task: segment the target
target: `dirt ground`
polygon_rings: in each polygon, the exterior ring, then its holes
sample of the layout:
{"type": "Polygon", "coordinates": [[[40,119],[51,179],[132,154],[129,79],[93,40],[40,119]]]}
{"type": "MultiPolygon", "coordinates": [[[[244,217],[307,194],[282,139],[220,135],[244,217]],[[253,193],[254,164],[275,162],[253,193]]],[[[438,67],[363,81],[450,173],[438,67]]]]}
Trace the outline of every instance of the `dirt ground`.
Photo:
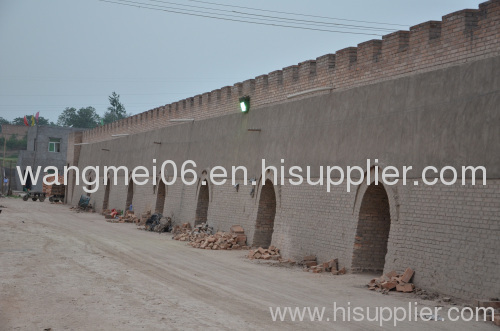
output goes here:
{"type": "MultiPolygon", "coordinates": [[[[350,307],[408,307],[408,303],[418,301],[418,306],[435,307],[439,302],[418,300],[413,294],[392,293],[388,295],[371,292],[365,286],[371,275],[337,275],[304,273],[299,267],[284,268],[245,259],[245,251],[213,251],[190,248],[185,243],[172,240],[169,234],[158,234],[137,230],[134,224],[109,224],[99,214],[73,212],[65,205],[2,198],[0,204],[4,207],[0,217],[0,330],[147,330],[214,329],[288,329],[367,330],[380,329],[379,322],[358,321],[342,322],[342,315],[338,312],[334,322],[333,305],[350,307]],[[268,307],[327,307],[322,321],[292,322],[288,315],[286,321],[273,321],[268,307]]],[[[413,322],[398,322],[398,329],[407,330],[499,330],[490,322],[422,321],[413,322]]],[[[393,329],[392,322],[384,322],[384,328],[393,329]]]]}

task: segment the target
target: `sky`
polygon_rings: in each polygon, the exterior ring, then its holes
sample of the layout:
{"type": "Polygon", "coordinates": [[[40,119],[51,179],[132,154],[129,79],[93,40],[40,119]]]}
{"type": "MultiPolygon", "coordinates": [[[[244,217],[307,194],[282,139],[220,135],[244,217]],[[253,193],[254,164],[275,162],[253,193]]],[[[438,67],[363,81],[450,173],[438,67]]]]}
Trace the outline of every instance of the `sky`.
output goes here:
{"type": "Polygon", "coordinates": [[[8,120],[36,112],[54,122],[66,107],[95,107],[98,114],[103,115],[109,105],[108,96],[115,90],[128,113],[134,114],[239,82],[336,51],[399,30],[408,30],[410,26],[430,20],[440,20],[443,15],[466,8],[476,9],[481,1],[453,0],[429,0],[411,1],[389,0],[369,1],[303,0],[249,0],[112,0],[107,1],[95,0],[0,0],[0,116],[8,120]],[[232,21],[237,20],[284,25],[329,31],[309,30],[232,21]]]}

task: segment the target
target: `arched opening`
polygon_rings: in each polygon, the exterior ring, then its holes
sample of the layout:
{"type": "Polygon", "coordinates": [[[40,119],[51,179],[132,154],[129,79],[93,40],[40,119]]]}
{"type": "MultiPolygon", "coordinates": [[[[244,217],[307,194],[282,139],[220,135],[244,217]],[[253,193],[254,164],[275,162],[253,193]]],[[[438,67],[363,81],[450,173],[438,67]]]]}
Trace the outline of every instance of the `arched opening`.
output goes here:
{"type": "Polygon", "coordinates": [[[208,183],[205,179],[204,181],[205,185],[201,185],[200,187],[196,212],[195,221],[195,225],[201,224],[202,223],[206,223],[207,221],[209,202],[209,192],[208,183]]]}
{"type": "Polygon", "coordinates": [[[390,215],[390,209],[388,197],[386,190],[381,184],[377,185],[371,184],[367,189],[364,195],[361,203],[357,228],[355,240],[352,267],[352,272],[373,271],[383,271],[384,267],[391,222],[390,215]]]}
{"type": "MultiPolygon", "coordinates": [[[[76,171],[73,171],[72,177],[71,188],[71,194],[70,198],[73,199],[75,186],[76,186],[76,171]]],[[[70,201],[72,200],[67,200],[70,201]]]]}
{"type": "Polygon", "coordinates": [[[127,197],[126,204],[126,209],[124,210],[128,210],[131,205],[132,205],[133,199],[133,193],[134,195],[133,188],[133,182],[131,178],[128,185],[127,197]]]}
{"type": "MultiPolygon", "coordinates": [[[[87,187],[87,191],[90,191],[92,189],[92,185],[88,184],[87,187]]],[[[87,179],[88,182],[91,182],[92,179],[90,175],[87,179]]],[[[88,192],[86,193],[87,197],[89,197],[92,195],[90,194],[92,193],[88,192]]]]}
{"type": "Polygon", "coordinates": [[[155,209],[155,213],[159,213],[163,214],[166,194],[166,188],[164,182],[160,180],[157,187],[157,196],[155,209]]]}
{"type": "Polygon", "coordinates": [[[111,183],[111,181],[108,177],[108,179],[105,190],[103,202],[103,206],[102,209],[104,210],[108,209],[109,205],[109,199],[111,183]]]}
{"type": "Polygon", "coordinates": [[[25,190],[28,191],[32,189],[32,179],[29,173],[28,174],[26,170],[24,172],[24,176],[26,177],[26,181],[24,187],[25,190]]]}
{"type": "Polygon", "coordinates": [[[276,197],[273,184],[270,180],[266,180],[265,185],[262,186],[259,203],[253,241],[253,246],[258,247],[268,248],[271,244],[274,225],[274,221],[276,212],[276,197]]]}

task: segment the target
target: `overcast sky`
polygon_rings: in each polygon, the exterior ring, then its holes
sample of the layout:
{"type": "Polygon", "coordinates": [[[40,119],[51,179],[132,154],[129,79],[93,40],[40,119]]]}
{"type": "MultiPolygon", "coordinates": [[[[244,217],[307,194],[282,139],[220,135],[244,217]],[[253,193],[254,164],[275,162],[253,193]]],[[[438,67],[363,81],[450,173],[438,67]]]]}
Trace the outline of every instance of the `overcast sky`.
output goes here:
{"type": "MultiPolygon", "coordinates": [[[[134,7],[95,0],[0,0],[0,116],[9,120],[39,111],[41,115],[55,122],[65,107],[79,107],[93,106],[101,116],[108,106],[108,95],[116,90],[128,112],[134,114],[241,81],[351,46],[381,36],[317,31],[243,23],[134,7]]],[[[139,3],[160,6],[154,8],[221,18],[296,26],[300,23],[308,23],[302,27],[361,33],[385,34],[430,20],[440,20],[443,15],[466,8],[476,8],[480,2],[461,0],[424,0],[416,1],[382,0],[377,1],[291,0],[259,0],[247,1],[213,0],[129,0],[109,0],[130,4],[139,3]],[[374,27],[387,30],[358,30],[331,23],[374,27]],[[284,18],[280,23],[268,21],[273,18],[255,15],[264,15],[284,18]],[[288,15],[276,12],[294,12],[302,15],[288,15]],[[351,20],[386,23],[382,24],[356,22],[351,20]],[[352,21],[333,20],[325,17],[340,18],[352,21]],[[229,6],[251,7],[261,11],[254,10],[229,6]]]]}

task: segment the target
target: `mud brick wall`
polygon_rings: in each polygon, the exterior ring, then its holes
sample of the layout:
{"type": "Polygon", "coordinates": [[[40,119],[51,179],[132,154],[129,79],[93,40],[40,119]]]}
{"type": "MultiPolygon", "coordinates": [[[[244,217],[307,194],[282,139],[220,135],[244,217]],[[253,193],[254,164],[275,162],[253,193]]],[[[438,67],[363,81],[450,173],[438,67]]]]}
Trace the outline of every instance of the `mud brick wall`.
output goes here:
{"type": "MultiPolygon", "coordinates": [[[[372,41],[246,81],[137,115],[117,123],[85,132],[82,138],[88,145],[74,146],[74,159],[67,161],[82,169],[87,166],[144,166],[151,170],[154,161],[172,160],[180,167],[185,160],[195,160],[198,180],[194,185],[184,185],[179,178],[165,189],[164,215],[172,217],[177,224],[196,221],[202,182],[213,167],[245,166],[248,170],[248,179],[237,173],[234,179],[239,186],[238,190],[232,185],[230,172],[224,185],[208,185],[207,222],[217,230],[228,231],[232,225],[242,225],[250,245],[259,238],[259,209],[261,198],[268,195],[261,184],[268,179],[274,182],[275,209],[271,244],[280,248],[284,257],[299,260],[306,255],[317,255],[319,262],[338,257],[340,266],[354,272],[360,269],[378,269],[402,271],[409,266],[415,270],[414,283],[420,287],[463,298],[500,296],[500,264],[495,262],[500,248],[500,133],[498,126],[500,119],[500,10],[500,1],[489,1],[480,5],[478,10],[464,10],[444,16],[442,21],[424,23],[386,36],[380,41],[372,41]],[[366,159],[378,160],[379,172],[388,165],[397,167],[412,166],[408,185],[380,186],[373,190],[366,182],[347,191],[346,185],[332,187],[329,193],[325,184],[292,186],[287,182],[283,185],[262,172],[261,159],[268,165],[280,168],[282,159],[292,166],[310,167],[312,181],[318,181],[322,167],[329,165],[366,167],[366,159]],[[485,166],[487,185],[471,185],[469,175],[465,186],[458,184],[426,186],[421,182],[421,170],[428,165],[438,167],[485,166]],[[244,115],[237,110],[237,97],[245,94],[251,95],[252,109],[244,115]],[[332,90],[286,98],[290,94],[322,86],[333,86],[332,90]],[[376,263],[368,266],[365,248],[378,252],[376,263]],[[170,118],[196,118],[194,122],[173,125],[170,118]],[[128,132],[130,136],[110,139],[110,134],[128,132]],[[256,186],[247,185],[251,177],[256,179],[256,186]]],[[[155,210],[159,188],[149,185],[135,185],[132,203],[137,214],[155,210]]],[[[120,184],[109,189],[109,208],[125,209],[127,197],[127,188],[121,176],[120,184]]],[[[105,188],[103,184],[90,198],[99,212],[103,207],[105,188]]],[[[75,205],[83,191],[82,186],[68,186],[73,193],[68,202],[75,205]]],[[[272,206],[273,199],[263,199],[272,206]]]]}
{"type": "Polygon", "coordinates": [[[414,274],[416,284],[462,298],[481,297],[496,297],[500,292],[500,284],[498,277],[500,266],[497,262],[500,245],[500,179],[489,179],[486,186],[471,185],[469,180],[466,186],[447,186],[442,184],[430,187],[423,186],[421,180],[418,187],[398,186],[394,194],[398,194],[400,203],[398,221],[392,220],[385,270],[397,269],[399,272],[402,265],[419,266],[419,271],[414,274]]]}

